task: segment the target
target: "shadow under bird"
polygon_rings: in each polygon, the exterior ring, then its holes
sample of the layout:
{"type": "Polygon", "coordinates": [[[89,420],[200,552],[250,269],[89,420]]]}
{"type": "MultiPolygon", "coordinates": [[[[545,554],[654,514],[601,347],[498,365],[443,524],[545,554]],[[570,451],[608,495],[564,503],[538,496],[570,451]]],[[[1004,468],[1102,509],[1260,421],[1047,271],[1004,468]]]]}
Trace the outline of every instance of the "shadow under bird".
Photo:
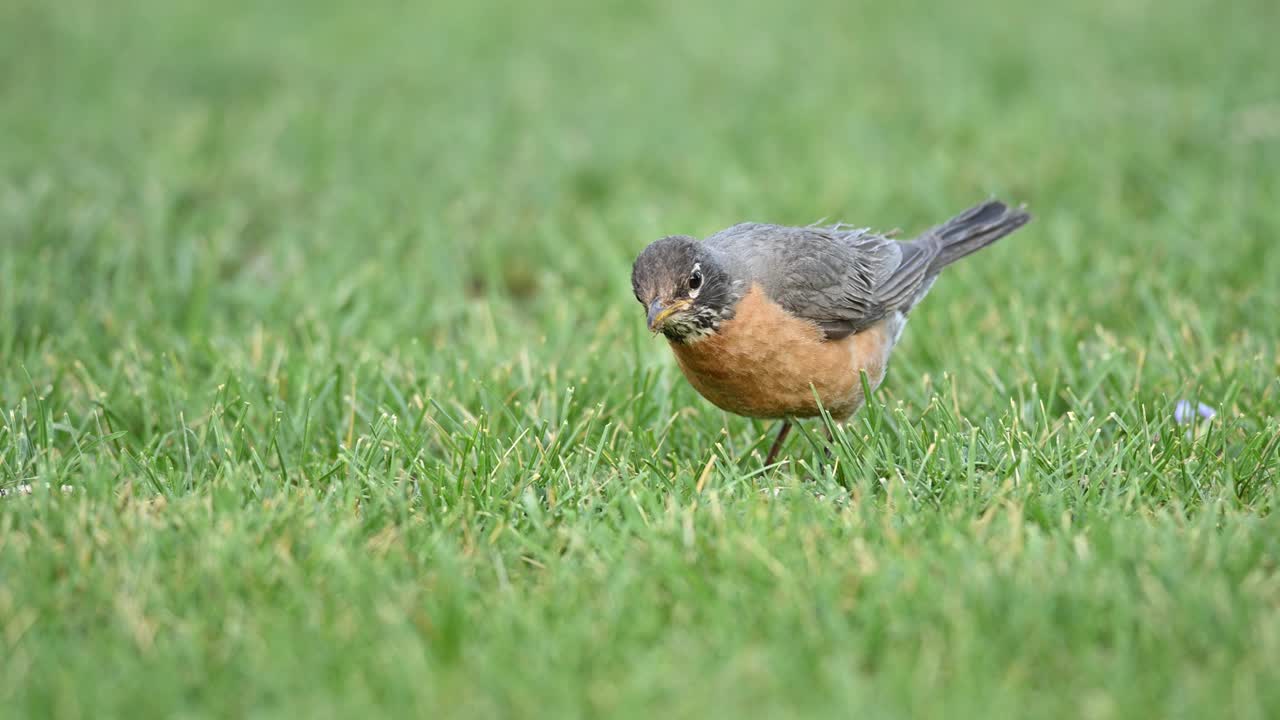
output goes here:
{"type": "Polygon", "coordinates": [[[840,224],[829,227],[793,227],[756,223],[737,224],[699,241],[689,236],[669,236],[653,242],[640,253],[632,269],[634,297],[646,308],[649,329],[665,336],[685,377],[700,394],[723,410],[747,417],[780,419],[783,423],[764,463],[771,466],[795,420],[818,416],[824,408],[836,422],[844,422],[864,404],[862,373],[873,390],[883,381],[891,353],[904,328],[910,311],[927,294],[943,268],[1015,231],[1031,219],[1027,211],[993,200],[972,208],[908,241],[899,242],[885,235],[840,224]]]}

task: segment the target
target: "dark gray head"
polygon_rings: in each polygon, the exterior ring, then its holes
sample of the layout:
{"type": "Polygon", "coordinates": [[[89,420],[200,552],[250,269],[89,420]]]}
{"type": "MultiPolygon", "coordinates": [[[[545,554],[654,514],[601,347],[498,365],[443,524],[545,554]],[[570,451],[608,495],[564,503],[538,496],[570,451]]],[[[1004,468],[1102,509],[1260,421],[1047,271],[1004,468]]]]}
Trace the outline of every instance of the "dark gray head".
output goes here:
{"type": "Polygon", "coordinates": [[[633,291],[638,301],[647,309],[649,330],[661,333],[674,342],[692,342],[715,333],[723,321],[732,317],[736,297],[733,280],[717,257],[700,242],[687,236],[670,236],[651,243],[635,261],[632,274],[633,291]]]}

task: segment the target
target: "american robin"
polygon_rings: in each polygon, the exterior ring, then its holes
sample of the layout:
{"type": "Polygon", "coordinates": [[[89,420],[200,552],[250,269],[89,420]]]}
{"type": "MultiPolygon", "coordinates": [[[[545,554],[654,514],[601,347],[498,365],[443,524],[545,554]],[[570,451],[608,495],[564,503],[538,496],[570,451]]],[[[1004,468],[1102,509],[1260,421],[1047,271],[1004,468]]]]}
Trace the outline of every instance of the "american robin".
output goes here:
{"type": "Polygon", "coordinates": [[[635,297],[647,310],[649,329],[665,336],[685,377],[699,393],[721,409],[743,416],[783,420],[764,464],[771,466],[795,419],[818,416],[822,407],[838,422],[846,421],[864,402],[861,374],[865,372],[871,388],[878,387],[912,308],[925,296],[944,267],[987,246],[1029,222],[1030,214],[993,200],[974,207],[906,243],[843,224],[827,227],[792,227],[755,223],[738,224],[700,241],[688,236],[671,236],[655,241],[642,251],[633,265],[632,282],[635,297]]]}

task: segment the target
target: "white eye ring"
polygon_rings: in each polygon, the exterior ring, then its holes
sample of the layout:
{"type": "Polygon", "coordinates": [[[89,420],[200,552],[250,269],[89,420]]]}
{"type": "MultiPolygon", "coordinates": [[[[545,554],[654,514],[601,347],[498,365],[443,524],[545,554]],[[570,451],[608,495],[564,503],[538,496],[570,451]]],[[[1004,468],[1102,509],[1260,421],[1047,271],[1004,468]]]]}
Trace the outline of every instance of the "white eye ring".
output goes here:
{"type": "Polygon", "coordinates": [[[695,263],[688,281],[689,290],[688,294],[690,298],[697,298],[703,283],[703,277],[700,268],[700,263],[695,263]]]}

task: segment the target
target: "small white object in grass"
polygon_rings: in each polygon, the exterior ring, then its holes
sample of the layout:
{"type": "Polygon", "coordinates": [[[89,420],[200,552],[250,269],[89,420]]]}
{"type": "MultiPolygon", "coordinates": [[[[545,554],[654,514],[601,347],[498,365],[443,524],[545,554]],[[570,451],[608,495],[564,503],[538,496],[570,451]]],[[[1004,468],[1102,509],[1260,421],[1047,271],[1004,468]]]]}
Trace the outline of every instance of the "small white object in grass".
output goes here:
{"type": "Polygon", "coordinates": [[[1216,415],[1216,410],[1207,404],[1197,402],[1194,406],[1192,402],[1184,399],[1177,403],[1174,410],[1174,418],[1176,423],[1180,425],[1190,425],[1184,435],[1187,440],[1192,440],[1198,427],[1198,421],[1202,419],[1207,422],[1212,420],[1216,415]]]}
{"type": "Polygon", "coordinates": [[[1193,409],[1191,401],[1187,400],[1180,400],[1175,407],[1174,414],[1175,421],[1179,424],[1187,424],[1193,422],[1197,416],[1204,419],[1211,419],[1216,416],[1216,410],[1210,406],[1203,403],[1197,403],[1193,414],[1193,409]]]}

